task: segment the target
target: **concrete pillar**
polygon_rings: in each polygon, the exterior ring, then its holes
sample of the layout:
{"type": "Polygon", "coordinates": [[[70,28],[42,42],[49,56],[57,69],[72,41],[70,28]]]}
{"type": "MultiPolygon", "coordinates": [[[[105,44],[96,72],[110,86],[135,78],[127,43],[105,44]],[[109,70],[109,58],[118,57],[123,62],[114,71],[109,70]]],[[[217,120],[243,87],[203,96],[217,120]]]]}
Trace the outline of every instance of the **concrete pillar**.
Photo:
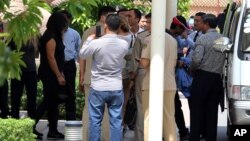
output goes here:
{"type": "Polygon", "coordinates": [[[161,17],[166,17],[166,1],[164,0],[153,0],[152,3],[152,17],[151,46],[151,50],[150,71],[150,82],[149,103],[149,122],[148,141],[162,141],[163,108],[163,104],[164,72],[165,40],[165,30],[166,20],[163,18],[158,18],[161,17]]]}

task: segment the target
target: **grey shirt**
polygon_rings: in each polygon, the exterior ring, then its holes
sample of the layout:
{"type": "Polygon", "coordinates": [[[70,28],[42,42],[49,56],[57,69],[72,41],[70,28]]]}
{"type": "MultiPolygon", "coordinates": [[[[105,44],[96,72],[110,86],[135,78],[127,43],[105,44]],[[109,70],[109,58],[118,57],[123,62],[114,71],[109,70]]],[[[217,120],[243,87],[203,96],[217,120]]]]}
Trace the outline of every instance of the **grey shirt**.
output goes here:
{"type": "Polygon", "coordinates": [[[225,54],[215,51],[215,49],[213,47],[214,41],[219,38],[223,36],[214,29],[209,29],[205,34],[197,39],[194,52],[193,53],[191,58],[192,58],[191,66],[191,70],[195,70],[199,69],[210,72],[215,73],[222,74],[223,70],[224,63],[225,59],[225,54]]]}
{"type": "Polygon", "coordinates": [[[88,58],[87,57],[92,55],[93,63],[92,61],[91,76],[91,87],[96,90],[101,91],[109,91],[122,90],[122,64],[124,56],[128,53],[128,44],[125,40],[121,39],[115,34],[106,34],[98,39],[90,41],[89,39],[84,43],[79,56],[84,59],[88,58]]]}

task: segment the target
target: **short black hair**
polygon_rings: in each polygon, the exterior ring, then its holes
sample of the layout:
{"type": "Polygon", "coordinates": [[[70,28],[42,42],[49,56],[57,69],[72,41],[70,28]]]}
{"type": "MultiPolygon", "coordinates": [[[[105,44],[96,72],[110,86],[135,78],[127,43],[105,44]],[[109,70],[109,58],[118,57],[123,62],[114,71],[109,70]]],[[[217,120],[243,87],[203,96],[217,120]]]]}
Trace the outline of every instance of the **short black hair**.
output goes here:
{"type": "Polygon", "coordinates": [[[120,12],[128,11],[128,9],[124,8],[120,8],[117,12],[118,16],[120,12]]]}
{"type": "Polygon", "coordinates": [[[145,16],[146,19],[151,18],[151,13],[149,13],[146,15],[145,16]]]}
{"type": "Polygon", "coordinates": [[[104,15],[108,14],[110,12],[116,12],[115,8],[114,8],[110,6],[104,6],[100,8],[98,14],[98,20],[100,20],[101,16],[104,15]]]}
{"type": "Polygon", "coordinates": [[[119,15],[115,14],[110,14],[106,17],[105,24],[107,25],[109,30],[115,32],[119,30],[121,22],[121,17],[119,15]]]}
{"type": "Polygon", "coordinates": [[[202,16],[206,14],[207,13],[202,12],[198,12],[194,15],[197,16],[202,16]]]}
{"type": "Polygon", "coordinates": [[[203,23],[207,24],[206,23],[208,24],[210,28],[216,28],[217,26],[217,17],[213,14],[206,14],[202,16],[202,19],[203,23]]]}
{"type": "Polygon", "coordinates": [[[58,11],[61,13],[65,15],[67,15],[65,16],[69,19],[72,19],[73,17],[71,13],[66,10],[60,10],[62,11],[58,11]]]}
{"type": "Polygon", "coordinates": [[[132,8],[134,9],[129,9],[129,11],[134,11],[136,18],[139,18],[139,21],[141,19],[141,15],[142,15],[140,11],[138,9],[132,8]]]}

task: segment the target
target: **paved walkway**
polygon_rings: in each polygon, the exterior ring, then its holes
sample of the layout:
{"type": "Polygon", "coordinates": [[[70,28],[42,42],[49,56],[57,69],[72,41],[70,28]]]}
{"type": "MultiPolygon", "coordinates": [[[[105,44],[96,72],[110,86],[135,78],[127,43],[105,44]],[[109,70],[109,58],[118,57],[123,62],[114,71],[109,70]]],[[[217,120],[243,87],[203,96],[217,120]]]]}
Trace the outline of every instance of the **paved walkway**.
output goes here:
{"type": "MultiPolygon", "coordinates": [[[[43,136],[43,140],[41,141],[48,141],[47,138],[48,128],[47,124],[48,126],[48,121],[46,120],[40,120],[38,124],[36,129],[38,130],[36,131],[40,131],[39,132],[44,134],[43,136]]],[[[123,140],[124,141],[133,141],[134,133],[133,131],[129,130],[125,133],[123,140]]],[[[59,132],[63,133],[64,135],[65,120],[59,120],[58,124],[58,128],[59,132]]],[[[62,140],[56,140],[59,141],[64,141],[62,140]]],[[[40,141],[42,140],[38,140],[36,141],[40,141]]]]}
{"type": "MultiPolygon", "coordinates": [[[[226,117],[227,113],[226,111],[222,113],[219,110],[218,127],[218,136],[217,140],[220,141],[227,141],[226,134],[226,117]]],[[[185,121],[188,128],[190,126],[189,117],[189,110],[187,100],[181,95],[180,94],[180,98],[182,102],[182,107],[185,119],[185,121]]],[[[40,120],[37,126],[37,131],[38,131],[44,134],[43,140],[41,141],[47,141],[47,137],[48,127],[47,128],[48,123],[47,120],[40,120]]],[[[124,141],[133,141],[134,133],[133,131],[129,130],[125,133],[123,140],[124,141]]],[[[59,120],[58,124],[58,128],[59,132],[65,133],[64,132],[64,128],[65,120],[59,120]]],[[[61,140],[56,140],[59,141],[63,141],[61,140]]],[[[40,141],[39,139],[38,141],[40,141]]]]}

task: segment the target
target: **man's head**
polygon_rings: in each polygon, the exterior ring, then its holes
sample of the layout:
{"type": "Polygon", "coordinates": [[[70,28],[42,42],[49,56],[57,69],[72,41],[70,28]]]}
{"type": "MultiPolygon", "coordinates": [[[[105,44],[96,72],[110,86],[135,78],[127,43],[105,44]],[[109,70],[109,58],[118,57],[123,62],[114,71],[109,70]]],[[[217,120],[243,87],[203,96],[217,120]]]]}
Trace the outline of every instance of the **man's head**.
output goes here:
{"type": "Polygon", "coordinates": [[[173,33],[171,34],[177,35],[181,35],[185,30],[189,30],[189,25],[188,27],[186,19],[182,16],[177,16],[175,17],[174,17],[171,24],[170,29],[173,33]]]}
{"type": "Polygon", "coordinates": [[[128,21],[130,26],[132,27],[137,25],[137,27],[141,18],[141,12],[137,9],[130,9],[128,12],[128,16],[127,14],[128,18],[128,21]]]}
{"type": "Polygon", "coordinates": [[[123,8],[119,9],[120,10],[116,13],[120,16],[122,16],[127,18],[128,14],[128,10],[126,8],[123,8]]]}
{"type": "Polygon", "coordinates": [[[143,29],[146,29],[147,23],[147,17],[146,19],[145,15],[142,15],[140,20],[139,23],[139,27],[143,29]]]}
{"type": "Polygon", "coordinates": [[[110,6],[104,6],[100,8],[98,14],[98,18],[100,22],[105,23],[105,20],[108,14],[110,14],[116,12],[115,8],[114,8],[110,6]]]}
{"type": "Polygon", "coordinates": [[[115,14],[109,14],[106,18],[104,28],[105,33],[109,32],[113,32],[117,33],[120,27],[121,21],[121,17],[119,15],[115,14]]]}
{"type": "Polygon", "coordinates": [[[147,31],[151,32],[151,13],[150,13],[145,16],[146,20],[146,26],[145,26],[147,31]]]}
{"type": "Polygon", "coordinates": [[[202,25],[203,23],[201,31],[204,33],[208,31],[206,30],[213,28],[211,29],[215,29],[217,26],[217,17],[215,15],[211,14],[206,14],[202,16],[202,25]]]}
{"type": "Polygon", "coordinates": [[[201,31],[201,30],[202,26],[201,28],[202,24],[202,16],[206,14],[203,12],[199,12],[195,14],[194,19],[194,30],[201,31]]]}

